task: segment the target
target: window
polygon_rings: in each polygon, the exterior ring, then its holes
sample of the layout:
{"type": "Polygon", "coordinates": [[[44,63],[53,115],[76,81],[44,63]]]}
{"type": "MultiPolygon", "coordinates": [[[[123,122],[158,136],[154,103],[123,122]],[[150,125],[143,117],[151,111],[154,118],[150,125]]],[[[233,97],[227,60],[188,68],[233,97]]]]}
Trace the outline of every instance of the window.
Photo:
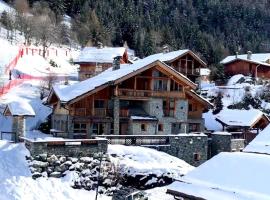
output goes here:
{"type": "Polygon", "coordinates": [[[154,80],[154,91],[166,91],[167,89],[167,80],[154,80]]]}
{"type": "Polygon", "coordinates": [[[201,156],[200,153],[194,153],[193,155],[194,161],[200,161],[201,160],[201,156]]]}
{"type": "Polygon", "coordinates": [[[163,108],[164,116],[168,116],[173,117],[174,115],[175,103],[175,99],[169,99],[166,101],[165,99],[163,102],[163,108]]]}
{"type": "Polygon", "coordinates": [[[94,103],[94,107],[97,108],[104,108],[105,106],[105,101],[103,100],[95,100],[94,103]]]}
{"type": "Polygon", "coordinates": [[[163,124],[158,124],[158,131],[163,131],[163,124]]]}
{"type": "Polygon", "coordinates": [[[104,129],[105,125],[101,123],[93,123],[92,128],[92,133],[95,135],[100,135],[104,134],[104,129]]]}
{"type": "Polygon", "coordinates": [[[189,110],[190,112],[194,110],[193,109],[192,104],[189,104],[189,110]]]}
{"type": "Polygon", "coordinates": [[[182,86],[178,84],[178,83],[173,80],[171,80],[170,90],[173,91],[182,91],[183,90],[182,86]]]}
{"type": "Polygon", "coordinates": [[[146,131],[146,124],[141,124],[141,131],[146,131]]]}
{"type": "Polygon", "coordinates": [[[81,133],[86,134],[87,132],[87,127],[85,123],[74,123],[73,128],[73,132],[76,133],[81,133]]]}
{"type": "Polygon", "coordinates": [[[199,130],[199,124],[195,124],[191,123],[190,125],[189,123],[189,132],[198,132],[199,130]]]}

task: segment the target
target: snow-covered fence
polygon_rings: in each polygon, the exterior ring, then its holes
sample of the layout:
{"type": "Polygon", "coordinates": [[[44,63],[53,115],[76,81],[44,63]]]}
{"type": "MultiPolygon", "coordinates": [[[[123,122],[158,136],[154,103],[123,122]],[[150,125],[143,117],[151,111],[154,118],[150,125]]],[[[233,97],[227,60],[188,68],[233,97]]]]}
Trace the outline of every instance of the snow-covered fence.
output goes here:
{"type": "Polygon", "coordinates": [[[0,87],[0,96],[7,93],[9,90],[16,86],[21,85],[19,84],[23,83],[24,80],[20,79],[14,79],[16,80],[11,80],[7,82],[4,86],[0,87]]]}

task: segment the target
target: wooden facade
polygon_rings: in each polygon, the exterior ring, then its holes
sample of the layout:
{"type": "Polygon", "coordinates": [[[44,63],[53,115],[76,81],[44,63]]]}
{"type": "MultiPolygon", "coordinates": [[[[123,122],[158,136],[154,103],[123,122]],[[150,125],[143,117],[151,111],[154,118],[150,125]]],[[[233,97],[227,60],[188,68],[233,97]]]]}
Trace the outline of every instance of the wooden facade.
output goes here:
{"type": "Polygon", "coordinates": [[[224,65],[224,71],[227,76],[232,76],[238,74],[242,74],[246,76],[251,76],[256,78],[269,79],[270,77],[270,67],[267,63],[264,65],[260,63],[256,63],[251,61],[243,60],[235,60],[235,61],[225,64],[224,65]]]}
{"type": "Polygon", "coordinates": [[[171,66],[177,71],[183,74],[188,77],[188,78],[194,82],[196,82],[198,78],[199,76],[200,78],[200,72],[201,68],[207,68],[207,66],[205,62],[204,62],[197,56],[191,51],[188,51],[188,52],[172,60],[164,62],[171,66]]]}
{"type": "Polygon", "coordinates": [[[176,114],[177,112],[176,102],[180,100],[189,102],[194,108],[186,113],[188,119],[195,120],[195,124],[192,128],[192,131],[200,131],[202,119],[202,110],[210,105],[187,93],[196,88],[196,86],[186,78],[171,70],[160,62],[156,62],[147,66],[133,74],[129,74],[115,81],[113,85],[104,85],[88,93],[78,97],[62,105],[56,95],[50,95],[49,103],[54,105],[53,116],[67,116],[59,120],[73,119],[65,125],[53,125],[53,129],[60,129],[65,132],[70,132],[70,125],[73,133],[73,137],[87,138],[92,135],[111,134],[123,134],[121,135],[131,134],[130,127],[135,124],[140,127],[141,134],[172,134],[170,133],[164,133],[165,129],[165,122],[160,122],[148,113],[146,108],[153,99],[161,100],[160,111],[163,112],[163,117],[168,117],[176,123],[189,123],[185,120],[177,120],[176,114]],[[147,117],[142,122],[132,121],[131,116],[139,114],[147,117]],[[152,131],[148,131],[152,126],[157,126],[152,131]],[[119,102],[116,108],[115,99],[119,102]],[[115,122],[116,118],[118,124],[116,127],[115,122]],[[115,114],[117,112],[117,118],[115,114]],[[153,117],[153,119],[148,117],[153,117]]]}

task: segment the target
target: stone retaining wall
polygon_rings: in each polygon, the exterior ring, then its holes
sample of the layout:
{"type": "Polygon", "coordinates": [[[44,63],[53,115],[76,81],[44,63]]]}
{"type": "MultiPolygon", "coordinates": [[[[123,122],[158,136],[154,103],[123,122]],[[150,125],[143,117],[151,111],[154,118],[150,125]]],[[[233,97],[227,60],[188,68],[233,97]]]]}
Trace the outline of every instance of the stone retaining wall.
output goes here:
{"type": "Polygon", "coordinates": [[[95,154],[96,153],[107,153],[108,143],[106,139],[96,139],[74,140],[69,140],[47,141],[37,141],[29,140],[25,139],[25,145],[30,152],[32,156],[42,154],[55,155],[53,154],[57,155],[76,156],[74,157],[83,156],[91,156],[95,154]]]}

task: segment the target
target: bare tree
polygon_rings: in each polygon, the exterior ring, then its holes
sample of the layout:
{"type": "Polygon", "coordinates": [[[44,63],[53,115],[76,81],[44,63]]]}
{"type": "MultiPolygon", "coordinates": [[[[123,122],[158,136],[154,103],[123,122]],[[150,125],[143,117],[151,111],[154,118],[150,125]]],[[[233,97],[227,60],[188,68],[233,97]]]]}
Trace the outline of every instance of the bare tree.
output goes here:
{"type": "Polygon", "coordinates": [[[46,3],[42,2],[37,2],[33,7],[34,22],[33,26],[34,32],[34,36],[36,40],[36,42],[42,45],[43,49],[43,57],[45,57],[47,49],[52,43],[57,41],[59,33],[59,29],[57,27],[54,13],[50,9],[46,3]]]}

